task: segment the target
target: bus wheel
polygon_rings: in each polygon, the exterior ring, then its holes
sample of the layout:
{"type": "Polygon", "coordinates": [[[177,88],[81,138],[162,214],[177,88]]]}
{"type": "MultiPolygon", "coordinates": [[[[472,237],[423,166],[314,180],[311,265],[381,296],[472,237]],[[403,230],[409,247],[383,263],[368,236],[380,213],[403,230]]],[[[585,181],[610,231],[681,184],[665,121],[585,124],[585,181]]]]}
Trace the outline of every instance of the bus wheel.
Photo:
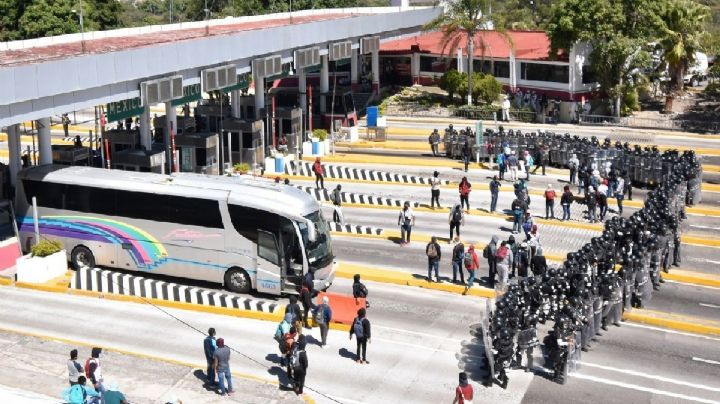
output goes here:
{"type": "Polygon", "coordinates": [[[90,249],[86,247],[81,245],[74,248],[71,254],[71,261],[72,265],[75,270],[79,270],[85,268],[95,268],[95,260],[93,254],[90,249]]]}
{"type": "Polygon", "coordinates": [[[227,271],[225,278],[225,283],[227,288],[232,292],[246,294],[251,291],[251,282],[247,272],[240,268],[232,268],[227,271]]]}

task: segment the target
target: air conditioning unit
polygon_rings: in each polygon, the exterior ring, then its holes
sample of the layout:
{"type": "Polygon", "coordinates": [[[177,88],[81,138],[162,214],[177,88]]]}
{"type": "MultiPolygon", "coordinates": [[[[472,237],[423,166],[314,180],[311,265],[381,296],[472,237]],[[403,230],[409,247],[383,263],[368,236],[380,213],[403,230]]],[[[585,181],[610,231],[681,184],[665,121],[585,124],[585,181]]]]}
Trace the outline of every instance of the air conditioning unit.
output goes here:
{"type": "Polygon", "coordinates": [[[223,88],[227,87],[227,70],[223,68],[219,68],[221,69],[216,69],[217,81],[217,87],[219,88],[223,88]]]}
{"type": "Polygon", "coordinates": [[[350,58],[351,54],[352,42],[348,41],[344,42],[334,43],[330,45],[329,52],[329,60],[334,61],[350,58]]]}
{"type": "Polygon", "coordinates": [[[294,65],[296,69],[304,68],[320,64],[320,47],[314,47],[302,49],[295,51],[294,60],[294,65]]]}
{"type": "Polygon", "coordinates": [[[294,56],[293,58],[294,62],[294,66],[299,69],[303,68],[307,66],[306,59],[308,54],[306,50],[304,49],[302,50],[297,50],[294,52],[294,56]]]}
{"type": "Polygon", "coordinates": [[[266,77],[265,63],[264,59],[257,59],[253,61],[252,68],[253,73],[259,78],[266,77]]]}
{"type": "Polygon", "coordinates": [[[218,85],[217,70],[213,69],[208,69],[203,72],[203,91],[206,92],[212,91],[217,89],[218,85]]]}
{"type": "Polygon", "coordinates": [[[154,81],[143,83],[144,90],[143,99],[144,105],[153,105],[159,103],[161,99],[160,96],[160,92],[158,82],[154,81]]]}
{"type": "Polygon", "coordinates": [[[365,54],[377,51],[380,49],[380,36],[373,36],[371,37],[366,37],[361,39],[360,46],[360,50],[362,54],[365,54]]]}
{"type": "Polygon", "coordinates": [[[172,98],[172,93],[171,80],[167,79],[169,80],[160,80],[157,82],[159,89],[159,100],[160,100],[164,101],[169,100],[172,98]]]}
{"type": "Polygon", "coordinates": [[[183,77],[181,76],[173,76],[170,78],[171,84],[171,92],[172,94],[171,99],[178,99],[183,97],[183,77]]]}
{"type": "Polygon", "coordinates": [[[225,66],[224,69],[226,72],[226,76],[227,86],[234,86],[238,83],[237,76],[237,71],[235,66],[233,65],[228,65],[230,66],[225,66]]]}

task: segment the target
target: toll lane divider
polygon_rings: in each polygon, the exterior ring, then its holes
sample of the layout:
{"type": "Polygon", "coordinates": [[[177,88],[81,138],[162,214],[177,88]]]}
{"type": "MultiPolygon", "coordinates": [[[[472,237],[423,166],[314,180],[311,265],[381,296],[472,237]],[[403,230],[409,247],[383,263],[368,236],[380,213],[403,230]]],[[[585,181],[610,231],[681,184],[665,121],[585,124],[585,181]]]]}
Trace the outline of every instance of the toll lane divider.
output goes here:
{"type": "Polygon", "coordinates": [[[347,224],[342,224],[330,221],[329,220],[328,224],[332,232],[340,234],[355,234],[380,235],[385,231],[380,228],[347,224]]]}
{"type": "MultiPolygon", "coordinates": [[[[388,182],[430,185],[430,178],[403,174],[386,172],[329,164],[323,164],[324,171],[327,178],[336,179],[344,179],[365,180],[381,182],[388,182]]],[[[312,163],[307,161],[296,162],[291,160],[285,167],[285,174],[292,175],[298,175],[314,177],[312,169],[312,163]]],[[[447,179],[440,182],[446,185],[450,183],[447,179]]],[[[326,161],[329,157],[323,157],[326,161]]]]}
{"type": "Polygon", "coordinates": [[[155,299],[180,303],[191,304],[259,312],[272,314],[279,310],[278,303],[264,300],[248,298],[232,294],[167,282],[119,272],[94,268],[85,268],[76,271],[70,286],[75,289],[95,292],[155,299]]]}
{"type": "MultiPolygon", "coordinates": [[[[345,192],[341,192],[341,198],[344,203],[349,204],[353,204],[375,206],[402,207],[406,201],[400,199],[386,198],[361,194],[345,192]]],[[[297,185],[296,187],[314,197],[318,202],[331,202],[330,196],[331,191],[324,189],[319,189],[314,187],[297,185]]],[[[418,207],[420,203],[416,202],[411,202],[411,207],[418,207]]]]}

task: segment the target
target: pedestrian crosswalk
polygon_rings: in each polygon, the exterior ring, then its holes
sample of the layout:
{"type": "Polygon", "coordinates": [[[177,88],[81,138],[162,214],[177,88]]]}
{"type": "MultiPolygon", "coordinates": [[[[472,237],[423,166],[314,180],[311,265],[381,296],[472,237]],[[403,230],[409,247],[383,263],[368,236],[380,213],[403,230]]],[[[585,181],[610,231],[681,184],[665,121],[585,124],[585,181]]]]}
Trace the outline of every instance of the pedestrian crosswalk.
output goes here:
{"type": "Polygon", "coordinates": [[[148,278],[110,270],[84,268],[75,272],[71,286],[75,289],[137,297],[216,307],[254,311],[268,313],[274,313],[279,309],[279,305],[274,301],[250,298],[214,290],[195,287],[148,278]]]}
{"type": "MultiPolygon", "coordinates": [[[[406,201],[399,199],[389,198],[346,192],[341,192],[341,198],[343,203],[350,204],[354,204],[378,206],[387,206],[402,207],[406,201]]],[[[311,195],[319,202],[331,202],[330,194],[333,192],[326,189],[319,189],[314,187],[297,185],[297,188],[311,195]]],[[[410,202],[410,207],[418,207],[420,203],[416,202],[410,202]]]]}
{"type": "MultiPolygon", "coordinates": [[[[397,173],[393,173],[366,169],[329,164],[323,164],[324,171],[327,178],[336,179],[348,179],[368,181],[387,182],[414,184],[423,184],[428,185],[430,182],[430,178],[397,173]]],[[[291,161],[285,167],[285,173],[289,175],[314,176],[312,169],[312,163],[308,162],[299,162],[291,161]]],[[[446,185],[450,183],[447,179],[440,182],[446,185]]]]}

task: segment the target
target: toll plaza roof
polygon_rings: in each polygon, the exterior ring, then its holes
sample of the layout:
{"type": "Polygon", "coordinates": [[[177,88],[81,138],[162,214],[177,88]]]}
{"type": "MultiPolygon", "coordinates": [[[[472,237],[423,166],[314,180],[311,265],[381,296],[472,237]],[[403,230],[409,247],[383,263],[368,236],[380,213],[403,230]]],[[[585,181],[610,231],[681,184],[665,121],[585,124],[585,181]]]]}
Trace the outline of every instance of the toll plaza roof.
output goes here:
{"type": "MultiPolygon", "coordinates": [[[[169,26],[160,26],[168,29],[143,33],[133,32],[123,35],[123,30],[117,30],[116,35],[93,39],[99,33],[86,33],[85,38],[85,45],[83,49],[81,37],[75,34],[73,40],[64,43],[44,45],[40,42],[35,46],[19,49],[0,50],[0,66],[14,66],[67,58],[90,54],[98,54],[156,45],[171,42],[234,34],[242,31],[259,30],[290,25],[306,24],[310,22],[342,19],[363,14],[333,13],[329,14],[304,15],[284,18],[271,15],[254,21],[230,22],[223,24],[223,20],[214,20],[212,24],[200,27],[179,28],[183,25],[176,23],[177,27],[169,26]]],[[[31,41],[17,41],[29,43],[31,41]]]]}

